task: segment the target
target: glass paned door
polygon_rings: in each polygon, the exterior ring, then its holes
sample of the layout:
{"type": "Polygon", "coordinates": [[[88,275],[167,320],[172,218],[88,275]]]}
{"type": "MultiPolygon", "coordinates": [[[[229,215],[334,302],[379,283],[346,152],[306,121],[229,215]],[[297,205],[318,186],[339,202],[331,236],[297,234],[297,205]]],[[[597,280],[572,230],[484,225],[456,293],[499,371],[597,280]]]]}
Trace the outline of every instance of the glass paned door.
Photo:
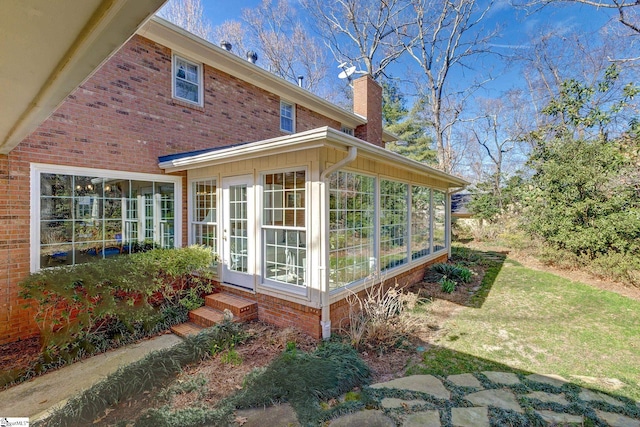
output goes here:
{"type": "Polygon", "coordinates": [[[223,282],[247,288],[253,289],[255,281],[253,274],[254,266],[252,262],[255,258],[253,253],[255,248],[254,233],[252,222],[253,214],[252,194],[253,176],[248,176],[228,178],[223,181],[223,198],[224,208],[222,213],[224,218],[223,235],[223,282]]]}

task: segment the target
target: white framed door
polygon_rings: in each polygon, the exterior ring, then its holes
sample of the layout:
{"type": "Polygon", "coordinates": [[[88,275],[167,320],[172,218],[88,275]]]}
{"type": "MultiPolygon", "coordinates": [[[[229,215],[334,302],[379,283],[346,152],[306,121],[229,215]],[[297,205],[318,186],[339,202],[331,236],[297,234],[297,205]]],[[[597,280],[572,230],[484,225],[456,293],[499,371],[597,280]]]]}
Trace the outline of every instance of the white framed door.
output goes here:
{"type": "Polygon", "coordinates": [[[223,257],[222,264],[222,278],[223,282],[248,289],[255,290],[255,250],[256,244],[255,240],[253,194],[253,175],[235,177],[223,178],[222,183],[223,215],[222,246],[223,257]]]}

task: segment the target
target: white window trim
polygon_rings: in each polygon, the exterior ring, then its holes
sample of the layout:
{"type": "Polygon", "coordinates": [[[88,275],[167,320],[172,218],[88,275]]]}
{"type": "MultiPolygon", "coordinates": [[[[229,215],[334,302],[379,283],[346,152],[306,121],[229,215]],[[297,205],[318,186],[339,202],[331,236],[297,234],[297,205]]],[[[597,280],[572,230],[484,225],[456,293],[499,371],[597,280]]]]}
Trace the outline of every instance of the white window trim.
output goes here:
{"type": "Polygon", "coordinates": [[[264,207],[264,179],[266,175],[291,172],[305,171],[305,227],[289,227],[297,231],[305,231],[306,239],[307,256],[306,261],[308,266],[310,258],[311,235],[309,225],[311,214],[308,204],[310,201],[310,185],[309,168],[306,166],[294,167],[260,171],[258,181],[256,187],[259,193],[257,199],[258,205],[256,211],[257,215],[255,223],[259,224],[260,231],[255,245],[260,248],[261,256],[258,258],[259,262],[259,275],[258,286],[264,288],[297,296],[308,297],[310,294],[311,285],[310,280],[310,268],[305,268],[305,286],[298,286],[277,281],[266,278],[264,270],[266,266],[263,230],[268,229],[280,229],[277,227],[263,225],[264,207]]]}
{"type": "Polygon", "coordinates": [[[341,125],[341,132],[342,132],[353,137],[355,132],[354,128],[349,127],[344,125],[341,125]]]}
{"type": "Polygon", "coordinates": [[[280,131],[287,133],[295,133],[296,131],[296,104],[292,102],[281,99],[280,101],[279,122],[280,131]],[[282,126],[282,107],[283,105],[287,105],[291,106],[292,116],[291,118],[292,122],[292,128],[291,130],[283,129],[282,126]]]}
{"type": "Polygon", "coordinates": [[[112,178],[169,183],[174,183],[174,228],[176,232],[174,236],[174,247],[182,247],[182,178],[175,176],[109,170],[67,166],[35,163],[31,163],[30,178],[30,268],[32,273],[40,270],[40,197],[40,174],[58,174],[92,176],[102,178],[112,178]]]}
{"type": "Polygon", "coordinates": [[[172,94],[172,98],[182,102],[198,106],[203,107],[204,104],[203,99],[204,76],[202,63],[197,62],[187,58],[185,56],[173,53],[172,57],[171,76],[172,94]],[[197,67],[198,77],[198,102],[194,102],[190,100],[177,96],[176,93],[176,58],[186,62],[197,67]]]}

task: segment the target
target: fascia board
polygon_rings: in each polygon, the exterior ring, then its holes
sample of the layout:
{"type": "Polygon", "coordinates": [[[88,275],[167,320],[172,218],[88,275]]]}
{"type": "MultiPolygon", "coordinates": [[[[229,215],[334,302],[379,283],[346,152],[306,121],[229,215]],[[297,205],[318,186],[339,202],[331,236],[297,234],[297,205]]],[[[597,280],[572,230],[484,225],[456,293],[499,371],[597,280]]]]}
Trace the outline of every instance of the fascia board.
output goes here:
{"type": "Polygon", "coordinates": [[[412,171],[427,176],[437,178],[447,183],[449,188],[463,187],[470,184],[464,180],[398,154],[366,142],[329,127],[322,127],[288,136],[280,137],[215,151],[182,159],[178,159],[160,163],[159,167],[168,172],[173,172],[227,163],[234,161],[319,147],[328,146],[347,151],[350,146],[358,147],[358,155],[387,163],[405,166],[412,171]]]}

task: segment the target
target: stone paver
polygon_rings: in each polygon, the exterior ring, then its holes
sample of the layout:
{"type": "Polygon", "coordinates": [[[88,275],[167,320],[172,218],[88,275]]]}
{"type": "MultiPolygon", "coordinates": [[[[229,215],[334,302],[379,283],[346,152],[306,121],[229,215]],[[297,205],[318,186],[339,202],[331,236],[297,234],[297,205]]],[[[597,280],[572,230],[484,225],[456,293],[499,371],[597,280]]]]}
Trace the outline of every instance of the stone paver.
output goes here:
{"type": "Polygon", "coordinates": [[[621,414],[614,413],[602,411],[596,409],[595,411],[598,417],[605,421],[609,425],[612,427],[640,427],[640,420],[630,418],[621,414]]]}
{"type": "Polygon", "coordinates": [[[477,406],[493,406],[508,410],[511,410],[520,413],[524,412],[519,405],[515,396],[511,391],[503,389],[492,389],[490,390],[485,390],[470,394],[464,397],[465,399],[477,406]]]}
{"type": "Polygon", "coordinates": [[[289,404],[282,404],[264,408],[260,408],[241,410],[237,411],[236,415],[241,419],[246,419],[242,425],[245,427],[280,426],[295,427],[300,427],[296,413],[289,404]]]}
{"type": "Polygon", "coordinates": [[[381,406],[386,409],[400,408],[405,407],[410,408],[416,406],[422,405],[427,402],[423,400],[406,400],[395,398],[383,398],[381,402],[381,406]]]}
{"type": "Polygon", "coordinates": [[[563,413],[559,413],[547,410],[536,410],[535,412],[540,415],[545,422],[554,425],[578,425],[582,426],[584,421],[583,416],[579,415],[574,415],[563,413]]]}
{"type": "Polygon", "coordinates": [[[488,408],[484,407],[473,407],[469,408],[451,408],[451,419],[453,427],[490,427],[488,416],[488,408]]]}
{"type": "Polygon", "coordinates": [[[570,382],[562,377],[558,375],[550,374],[532,374],[525,377],[528,378],[527,379],[534,382],[542,383],[550,385],[557,387],[561,387],[565,384],[570,382]]]}
{"type": "Polygon", "coordinates": [[[615,406],[623,407],[625,404],[610,396],[606,394],[599,392],[587,389],[583,389],[579,394],[579,399],[586,401],[600,401],[615,406]]]}
{"type": "Polygon", "coordinates": [[[562,405],[569,405],[569,403],[566,399],[562,394],[558,394],[548,393],[539,391],[535,391],[523,396],[532,399],[536,399],[543,402],[552,403],[556,403],[562,405]]]}
{"type": "Polygon", "coordinates": [[[467,373],[463,374],[451,375],[447,377],[447,380],[461,387],[471,387],[479,389],[483,389],[482,385],[476,377],[471,374],[467,373]]]}
{"type": "Polygon", "coordinates": [[[510,373],[489,371],[483,371],[482,373],[491,381],[498,384],[511,385],[515,385],[520,384],[520,380],[514,373],[510,373]]]}
{"type": "Polygon", "coordinates": [[[436,398],[446,400],[450,399],[450,393],[444,386],[440,380],[431,375],[415,375],[396,379],[387,382],[375,384],[370,387],[377,389],[386,388],[401,389],[425,393],[430,395],[436,398]]]}
{"type": "MultiPolygon", "coordinates": [[[[365,410],[342,416],[332,421],[329,425],[329,427],[396,427],[395,422],[381,411],[375,410],[365,410]]],[[[266,426],[271,424],[260,424],[266,426]]],[[[283,424],[274,424],[278,426],[283,424]]]]}
{"type": "Polygon", "coordinates": [[[439,411],[435,410],[431,410],[429,411],[419,412],[411,414],[406,418],[401,427],[441,427],[439,411]]]}

